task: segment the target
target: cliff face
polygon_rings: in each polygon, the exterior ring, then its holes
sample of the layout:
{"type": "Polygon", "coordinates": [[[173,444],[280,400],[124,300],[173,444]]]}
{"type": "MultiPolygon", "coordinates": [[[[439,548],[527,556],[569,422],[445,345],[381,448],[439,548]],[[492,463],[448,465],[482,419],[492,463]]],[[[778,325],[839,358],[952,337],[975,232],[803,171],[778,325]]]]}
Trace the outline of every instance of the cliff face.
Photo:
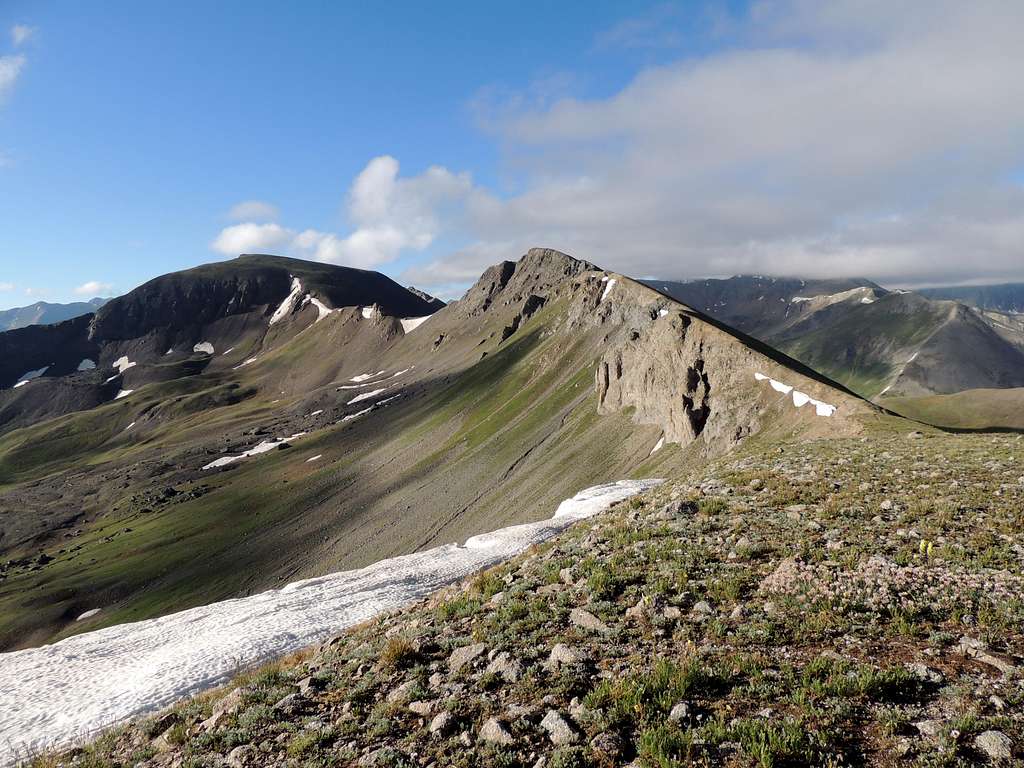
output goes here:
{"type": "Polygon", "coordinates": [[[743,438],[780,422],[819,432],[823,429],[842,432],[858,431],[860,425],[850,417],[870,412],[870,405],[832,385],[820,376],[808,376],[799,364],[773,351],[756,349],[750,340],[707,321],[698,313],[627,278],[616,276],[604,279],[598,312],[599,322],[621,322],[621,331],[608,336],[608,346],[598,364],[595,376],[599,413],[610,413],[634,408],[634,421],[661,426],[666,441],[686,444],[699,440],[709,452],[722,453],[743,438]]]}

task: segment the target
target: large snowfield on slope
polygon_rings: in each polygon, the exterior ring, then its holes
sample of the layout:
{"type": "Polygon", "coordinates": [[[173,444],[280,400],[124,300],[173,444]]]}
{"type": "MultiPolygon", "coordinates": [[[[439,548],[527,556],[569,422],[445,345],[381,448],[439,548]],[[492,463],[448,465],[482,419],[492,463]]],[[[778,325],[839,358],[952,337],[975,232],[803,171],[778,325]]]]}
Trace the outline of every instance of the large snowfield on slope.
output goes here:
{"type": "Polygon", "coordinates": [[[398,609],[470,574],[502,562],[577,522],[662,482],[658,480],[620,481],[587,489],[560,504],[552,519],[504,528],[468,539],[464,545],[447,544],[429,550],[384,560],[362,569],[300,581],[249,597],[228,600],[141,622],[119,625],[75,636],[50,645],[0,655],[0,765],[7,766],[34,749],[55,745],[67,745],[132,716],[164,707],[185,696],[227,681],[240,667],[282,655],[323,640],[344,629],[386,611],[398,609]]]}

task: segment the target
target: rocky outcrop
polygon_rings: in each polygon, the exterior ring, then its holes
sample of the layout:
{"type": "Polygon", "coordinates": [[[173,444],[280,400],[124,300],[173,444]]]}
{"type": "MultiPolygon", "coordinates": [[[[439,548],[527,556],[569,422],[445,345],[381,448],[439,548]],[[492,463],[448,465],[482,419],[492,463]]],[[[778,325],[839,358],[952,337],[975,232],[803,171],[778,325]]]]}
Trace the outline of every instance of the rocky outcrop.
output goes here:
{"type": "Polygon", "coordinates": [[[466,316],[478,315],[488,310],[496,300],[504,307],[525,302],[523,309],[526,317],[538,308],[537,300],[550,297],[554,293],[566,287],[569,280],[589,272],[599,271],[595,265],[550,248],[532,248],[517,262],[504,261],[487,269],[458,305],[466,316]]]}
{"type": "Polygon", "coordinates": [[[605,280],[597,316],[622,328],[608,335],[609,347],[598,363],[595,378],[599,413],[610,413],[632,408],[636,422],[661,425],[666,442],[690,443],[699,439],[713,453],[724,451],[741,439],[758,431],[777,416],[793,421],[829,420],[833,429],[851,427],[849,416],[868,408],[860,400],[786,366],[784,356],[769,357],[748,344],[746,340],[704,320],[700,314],[673,302],[627,278],[616,276],[605,280]],[[806,407],[809,399],[797,405],[790,391],[782,392],[764,384],[771,377],[809,398],[837,407],[829,416],[819,416],[815,407],[806,407]],[[612,291],[606,288],[611,279],[617,280],[612,291]]]}

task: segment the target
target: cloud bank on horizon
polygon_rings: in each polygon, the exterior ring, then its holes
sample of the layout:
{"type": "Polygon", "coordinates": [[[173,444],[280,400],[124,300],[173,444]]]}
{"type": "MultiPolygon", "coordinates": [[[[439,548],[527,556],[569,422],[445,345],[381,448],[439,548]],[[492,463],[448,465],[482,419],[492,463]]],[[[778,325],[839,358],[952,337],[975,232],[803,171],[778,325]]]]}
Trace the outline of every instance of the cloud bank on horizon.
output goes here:
{"type": "MultiPolygon", "coordinates": [[[[268,250],[365,268],[386,268],[402,256],[422,255],[400,273],[401,280],[445,293],[474,280],[485,266],[537,244],[553,246],[626,274],[678,277],[756,272],[813,276],[862,275],[896,284],[1022,279],[1024,232],[1024,77],[1024,4],[994,0],[972,4],[945,0],[893,4],[879,0],[774,0],[757,3],[718,33],[729,43],[709,53],[642,70],[622,89],[603,99],[562,98],[535,107],[524,98],[491,107],[481,120],[520,179],[514,192],[477,185],[469,173],[436,166],[419,175],[402,177],[397,158],[373,157],[351,185],[344,209],[352,230],[344,235],[281,224],[269,203],[257,216],[224,228],[211,244],[221,254],[268,250]],[[458,245],[438,254],[441,241],[458,245]]],[[[637,37],[650,28],[660,40],[671,39],[660,26],[635,20],[602,37],[599,44],[644,45],[637,37]]]]}

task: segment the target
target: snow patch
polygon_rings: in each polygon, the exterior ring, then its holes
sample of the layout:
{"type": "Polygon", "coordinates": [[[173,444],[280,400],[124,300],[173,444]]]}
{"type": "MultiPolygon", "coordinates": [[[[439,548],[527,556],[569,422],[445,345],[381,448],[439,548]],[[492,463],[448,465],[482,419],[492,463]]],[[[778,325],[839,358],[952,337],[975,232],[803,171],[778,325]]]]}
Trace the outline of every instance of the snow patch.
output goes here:
{"type": "Polygon", "coordinates": [[[87,619],[100,613],[102,609],[98,608],[94,608],[86,611],[77,617],[75,621],[81,621],[87,619]]]}
{"type": "Polygon", "coordinates": [[[115,400],[124,398],[131,394],[136,390],[132,389],[121,389],[115,397],[115,400]]]}
{"type": "Polygon", "coordinates": [[[229,349],[222,353],[222,356],[225,356],[229,354],[233,351],[234,351],[235,347],[230,347],[229,349]]]}
{"type": "Polygon", "coordinates": [[[341,419],[341,422],[347,422],[353,420],[369,413],[374,409],[373,405],[370,407],[362,410],[353,414],[347,415],[341,419]]]}
{"type": "Polygon", "coordinates": [[[319,313],[315,322],[319,322],[331,314],[333,310],[325,305],[317,298],[307,294],[307,298],[316,308],[319,313]]]}
{"type": "Polygon", "coordinates": [[[83,371],[92,370],[96,368],[96,363],[92,359],[86,358],[79,363],[76,370],[80,372],[83,371]]]}
{"type": "Polygon", "coordinates": [[[137,363],[130,361],[127,356],[122,356],[113,363],[113,367],[117,370],[119,374],[123,374],[127,370],[137,365],[137,363]]]}
{"type": "Polygon", "coordinates": [[[604,301],[616,283],[617,282],[615,278],[603,278],[603,281],[607,281],[603,292],[598,302],[599,304],[604,301]]]}
{"type": "Polygon", "coordinates": [[[386,391],[387,387],[379,389],[373,390],[369,392],[362,393],[356,396],[346,404],[350,405],[369,399],[378,395],[386,391]]]}
{"type": "Polygon", "coordinates": [[[134,421],[133,421],[126,427],[124,431],[128,431],[132,429],[136,424],[138,422],[134,421]]]}
{"type": "Polygon", "coordinates": [[[302,289],[301,283],[298,278],[292,277],[291,289],[289,293],[272,315],[269,321],[270,326],[275,324],[286,317],[292,311],[302,289]]]}
{"type": "Polygon", "coordinates": [[[18,381],[13,388],[19,388],[29,383],[29,382],[42,376],[51,366],[45,366],[41,368],[33,371],[27,372],[21,376],[20,376],[18,381]]]}
{"type": "Polygon", "coordinates": [[[659,315],[660,317],[664,317],[668,315],[669,313],[667,309],[660,309],[659,311],[659,315]]]}
{"type": "Polygon", "coordinates": [[[402,318],[400,321],[404,333],[409,333],[418,327],[428,319],[429,319],[430,315],[426,316],[413,318],[402,318]]]}
{"type": "Polygon", "coordinates": [[[369,379],[374,378],[383,374],[386,370],[382,370],[375,373],[371,373],[361,374],[351,378],[350,381],[355,382],[363,382],[369,379]]]}
{"type": "Polygon", "coordinates": [[[792,393],[792,400],[795,407],[800,408],[809,403],[813,405],[818,416],[831,417],[837,409],[836,406],[817,400],[802,392],[790,386],[775,380],[759,372],[755,372],[754,376],[757,381],[768,381],[772,388],[776,391],[787,395],[792,393]]]}
{"type": "Polygon", "coordinates": [[[213,345],[208,342],[201,342],[193,345],[193,352],[198,353],[202,353],[210,355],[213,355],[215,351],[213,345]]]}
{"type": "Polygon", "coordinates": [[[468,539],[464,545],[446,544],[428,550],[382,560],[368,567],[295,582],[279,589],[202,606],[157,618],[91,631],[40,647],[0,655],[0,669],[6,692],[0,704],[0,764],[13,762],[16,755],[50,746],[65,745],[137,715],[161,709],[186,696],[228,681],[239,669],[312,645],[377,615],[405,607],[454,582],[501,563],[550,538],[576,522],[591,517],[662,482],[654,479],[621,481],[589,488],[562,502],[549,520],[508,527],[468,539]]]}
{"type": "Polygon", "coordinates": [[[324,412],[321,408],[320,410],[316,410],[307,415],[310,417],[314,417],[324,412]]]}
{"type": "Polygon", "coordinates": [[[241,368],[249,365],[257,361],[258,357],[252,357],[247,359],[238,365],[233,368],[233,370],[237,370],[241,368]]]}
{"type": "Polygon", "coordinates": [[[649,456],[651,456],[663,447],[665,440],[663,434],[657,442],[650,452],[649,456]]]}
{"type": "Polygon", "coordinates": [[[309,463],[314,462],[322,458],[322,454],[318,454],[312,457],[311,457],[306,460],[306,463],[309,463]]]}
{"type": "Polygon", "coordinates": [[[364,319],[371,319],[374,314],[374,307],[361,307],[361,314],[364,319]]]}

